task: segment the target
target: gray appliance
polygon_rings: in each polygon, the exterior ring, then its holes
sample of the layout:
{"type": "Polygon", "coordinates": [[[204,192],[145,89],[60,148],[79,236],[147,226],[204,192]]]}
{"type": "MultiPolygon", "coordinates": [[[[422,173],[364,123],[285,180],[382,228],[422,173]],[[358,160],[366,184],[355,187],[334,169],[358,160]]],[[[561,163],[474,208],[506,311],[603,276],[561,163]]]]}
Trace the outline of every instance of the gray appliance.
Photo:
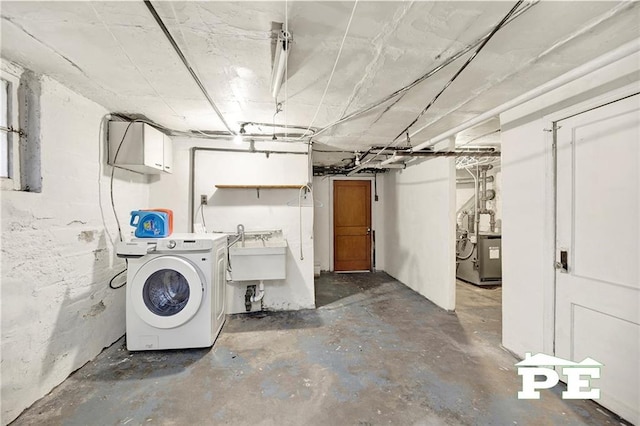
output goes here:
{"type": "Polygon", "coordinates": [[[480,286],[501,285],[502,281],[502,258],[501,235],[495,234],[478,234],[478,243],[474,245],[473,253],[466,259],[458,261],[457,270],[457,278],[480,286]]]}

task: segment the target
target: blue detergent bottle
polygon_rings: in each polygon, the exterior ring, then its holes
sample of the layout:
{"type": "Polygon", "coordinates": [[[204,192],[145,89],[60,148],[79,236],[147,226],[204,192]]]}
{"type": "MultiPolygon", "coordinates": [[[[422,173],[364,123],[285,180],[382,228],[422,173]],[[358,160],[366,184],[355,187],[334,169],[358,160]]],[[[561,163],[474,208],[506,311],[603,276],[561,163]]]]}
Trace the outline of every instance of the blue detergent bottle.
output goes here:
{"type": "Polygon", "coordinates": [[[139,211],[132,211],[131,214],[130,225],[136,227],[134,235],[138,238],[161,238],[169,236],[169,221],[167,213],[155,211],[139,211]]]}

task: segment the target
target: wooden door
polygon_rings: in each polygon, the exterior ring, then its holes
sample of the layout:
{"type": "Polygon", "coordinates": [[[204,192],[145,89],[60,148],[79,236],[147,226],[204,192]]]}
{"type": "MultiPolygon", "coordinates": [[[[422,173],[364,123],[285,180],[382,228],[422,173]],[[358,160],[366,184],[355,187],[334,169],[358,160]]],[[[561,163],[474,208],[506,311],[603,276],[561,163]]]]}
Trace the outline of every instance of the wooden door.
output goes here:
{"type": "Polygon", "coordinates": [[[371,181],[362,181],[350,180],[346,181],[336,180],[334,184],[334,271],[370,271],[372,258],[371,245],[371,181]]]}
{"type": "Polygon", "coordinates": [[[592,387],[601,389],[599,403],[630,421],[640,424],[640,247],[640,96],[636,95],[558,122],[556,127],[557,159],[557,223],[556,322],[555,351],[557,356],[579,362],[588,357],[601,363],[600,379],[592,380],[592,387]]]}

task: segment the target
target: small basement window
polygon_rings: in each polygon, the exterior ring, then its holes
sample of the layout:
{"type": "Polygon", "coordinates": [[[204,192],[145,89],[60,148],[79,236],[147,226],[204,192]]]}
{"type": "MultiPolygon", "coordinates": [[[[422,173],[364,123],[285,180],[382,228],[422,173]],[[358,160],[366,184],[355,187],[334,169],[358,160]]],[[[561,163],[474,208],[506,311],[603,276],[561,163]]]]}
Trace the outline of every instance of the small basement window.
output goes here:
{"type": "Polygon", "coordinates": [[[8,81],[1,79],[0,82],[0,125],[1,129],[0,136],[0,177],[5,178],[10,177],[9,172],[10,159],[9,158],[9,89],[10,85],[8,81]]]}
{"type": "Polygon", "coordinates": [[[3,69],[0,79],[0,178],[2,181],[2,189],[7,190],[20,189],[18,148],[20,135],[19,133],[18,106],[18,95],[19,77],[7,72],[3,69]]]}

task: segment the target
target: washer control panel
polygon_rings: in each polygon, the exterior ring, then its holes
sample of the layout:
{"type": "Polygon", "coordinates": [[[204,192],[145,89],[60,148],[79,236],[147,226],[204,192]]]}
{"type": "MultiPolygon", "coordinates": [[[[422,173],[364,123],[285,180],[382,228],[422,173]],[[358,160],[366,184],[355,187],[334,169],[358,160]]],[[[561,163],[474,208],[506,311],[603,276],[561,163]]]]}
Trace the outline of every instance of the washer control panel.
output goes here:
{"type": "Polygon", "coordinates": [[[156,247],[155,252],[168,251],[201,251],[210,250],[213,248],[214,242],[208,239],[197,239],[193,240],[181,239],[174,239],[168,238],[166,239],[160,239],[156,240],[156,247]]]}

